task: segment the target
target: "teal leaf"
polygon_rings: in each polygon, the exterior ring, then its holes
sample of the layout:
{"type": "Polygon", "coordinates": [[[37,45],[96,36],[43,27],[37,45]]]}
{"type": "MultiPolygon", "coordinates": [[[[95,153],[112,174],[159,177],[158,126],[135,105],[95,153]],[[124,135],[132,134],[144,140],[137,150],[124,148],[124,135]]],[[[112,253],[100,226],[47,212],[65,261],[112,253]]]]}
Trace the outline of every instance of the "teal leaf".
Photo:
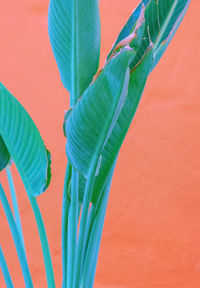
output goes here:
{"type": "Polygon", "coordinates": [[[52,48],[59,70],[61,79],[65,88],[71,93],[73,93],[73,89],[72,84],[75,80],[73,75],[76,75],[77,83],[76,92],[78,97],[81,96],[92,80],[97,71],[99,63],[100,45],[100,26],[99,5],[98,0],[80,0],[82,1],[74,0],[50,0],[48,16],[48,28],[49,36],[52,48]]]}
{"type": "Polygon", "coordinates": [[[121,41],[129,35],[136,24],[142,9],[143,5],[145,6],[145,25],[144,36],[139,50],[131,65],[131,68],[135,67],[139,62],[142,58],[146,50],[149,46],[151,41],[154,45],[154,60],[151,67],[150,72],[152,71],[162,56],[173,37],[181,22],[188,8],[189,4],[191,0],[143,0],[138,6],[128,20],[126,24],[120,33],[111,51],[108,56],[108,59],[116,46],[121,41]]]}
{"type": "MultiPolygon", "coordinates": [[[[87,172],[85,168],[88,164],[88,170],[91,162],[90,159],[91,159],[98,141],[93,142],[97,134],[102,129],[109,111],[112,106],[108,101],[108,97],[104,90],[106,86],[104,83],[102,87],[103,80],[98,86],[97,79],[93,84],[95,91],[89,87],[85,92],[79,103],[74,108],[70,116],[66,125],[67,131],[67,155],[69,160],[75,168],[79,170],[79,202],[83,201],[84,190],[87,176],[87,172]],[[104,105],[99,105],[99,101],[103,102],[104,105]],[[78,112],[82,114],[79,118],[78,112]],[[92,100],[87,102],[87,98],[92,100]],[[92,101],[92,106],[89,102],[92,101]],[[83,162],[80,165],[79,161],[83,162]],[[86,96],[87,94],[92,96],[86,96]],[[90,94],[89,89],[91,89],[90,94]],[[85,102],[85,104],[80,104],[85,102]]],[[[119,112],[113,119],[115,119],[109,134],[104,139],[99,160],[99,171],[97,171],[93,187],[92,200],[93,203],[99,200],[100,194],[103,190],[110,171],[111,170],[135,113],[143,91],[149,71],[153,55],[152,46],[147,52],[140,64],[132,71],[127,80],[129,80],[128,88],[119,112]]],[[[100,76],[105,74],[105,70],[112,61],[117,62],[118,57],[125,58],[126,51],[122,51],[108,62],[100,76]]],[[[120,70],[119,66],[116,71],[111,69],[112,73],[120,70]]],[[[113,90],[112,96],[117,95],[113,90]]],[[[120,79],[119,75],[119,81],[122,81],[124,77],[120,79]]],[[[119,95],[117,99],[119,100],[119,95]]]]}
{"type": "Polygon", "coordinates": [[[35,197],[41,194],[47,187],[50,181],[50,155],[45,148],[44,144],[39,132],[34,123],[26,111],[10,92],[0,83],[0,134],[20,174],[26,189],[30,195],[35,197]]]}
{"type": "Polygon", "coordinates": [[[143,59],[133,72],[131,72],[130,77],[128,90],[128,94],[125,101],[121,112],[117,120],[110,136],[102,152],[102,161],[99,173],[95,178],[93,189],[92,200],[93,203],[98,201],[100,193],[104,188],[108,176],[111,169],[114,164],[118,154],[121,146],[123,142],[134,117],[144,89],[152,61],[153,53],[152,48],[150,48],[143,59]]]}
{"type": "Polygon", "coordinates": [[[0,171],[2,171],[8,164],[10,160],[10,154],[4,142],[2,137],[1,136],[0,134],[0,171]]]}
{"type": "Polygon", "coordinates": [[[80,101],[76,104],[67,120],[66,127],[67,142],[66,149],[68,159],[72,165],[76,169],[87,178],[89,173],[90,168],[95,162],[97,168],[96,173],[97,175],[100,167],[102,158],[101,155],[103,149],[112,132],[112,130],[118,118],[128,92],[128,86],[130,74],[129,69],[129,63],[132,53],[127,50],[120,53],[111,59],[97,78],[88,88],[84,93],[80,101]]]}
{"type": "MultiPolygon", "coordinates": [[[[105,187],[106,182],[109,174],[114,165],[121,146],[135,114],[142,95],[143,90],[146,83],[147,78],[152,61],[153,54],[152,47],[148,49],[148,50],[142,61],[140,63],[130,75],[129,85],[128,90],[128,94],[127,96],[120,114],[114,126],[111,134],[101,154],[102,157],[101,164],[98,175],[96,175],[93,188],[92,197],[91,202],[98,204],[102,192],[105,187]]],[[[81,173],[79,176],[79,201],[82,202],[83,201],[84,191],[86,183],[86,179],[81,173]]]]}
{"type": "Polygon", "coordinates": [[[185,15],[187,11],[188,7],[190,3],[188,0],[185,6],[181,11],[176,19],[176,21],[174,22],[172,27],[169,33],[165,36],[166,38],[161,41],[157,47],[157,49],[155,49],[154,56],[154,60],[152,63],[152,65],[150,71],[151,72],[155,67],[166,50],[171,41],[175,34],[185,15]]]}

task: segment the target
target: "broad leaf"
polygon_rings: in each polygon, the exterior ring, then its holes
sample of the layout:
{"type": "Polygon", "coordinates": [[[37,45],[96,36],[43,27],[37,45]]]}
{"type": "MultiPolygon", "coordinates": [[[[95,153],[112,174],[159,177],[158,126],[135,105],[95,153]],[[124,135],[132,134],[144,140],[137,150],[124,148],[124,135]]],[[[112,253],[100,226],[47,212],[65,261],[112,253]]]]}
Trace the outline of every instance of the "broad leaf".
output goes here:
{"type": "Polygon", "coordinates": [[[0,82],[0,134],[20,174],[26,189],[33,197],[37,196],[43,192],[47,187],[50,181],[50,156],[45,147],[42,139],[35,125],[29,115],[16,99],[10,93],[0,82]]]}
{"type": "Polygon", "coordinates": [[[80,100],[74,108],[68,118],[65,126],[66,128],[67,141],[66,148],[67,156],[72,165],[82,174],[87,178],[89,173],[90,168],[93,163],[98,161],[97,169],[96,173],[98,174],[99,167],[101,166],[101,160],[102,158],[101,153],[106,144],[106,143],[112,132],[112,130],[117,120],[128,92],[128,86],[130,73],[129,72],[129,63],[132,54],[131,51],[124,51],[111,59],[94,82],[85,92],[80,100]]]}
{"type": "Polygon", "coordinates": [[[49,36],[53,51],[60,73],[61,79],[65,88],[71,93],[73,94],[73,89],[72,85],[75,81],[75,74],[77,81],[75,90],[79,98],[92,80],[97,71],[99,63],[100,43],[100,18],[99,13],[98,0],[50,0],[48,19],[48,26],[49,36]]]}
{"type": "MultiPolygon", "coordinates": [[[[152,60],[152,47],[147,53],[143,60],[131,74],[129,80],[128,93],[124,100],[120,113],[117,115],[116,120],[109,134],[109,136],[104,138],[104,143],[103,148],[101,151],[101,157],[98,174],[96,175],[94,185],[92,197],[91,201],[94,202],[98,201],[100,194],[103,189],[110,171],[113,165],[135,113],[143,91],[149,71],[152,60]]],[[[109,103],[105,94],[101,92],[105,89],[100,87],[101,90],[98,93],[98,86],[96,86],[97,92],[95,92],[91,98],[93,102],[92,107],[88,104],[88,109],[79,109],[85,117],[85,123],[82,122],[82,118],[75,118],[71,113],[72,118],[74,122],[69,131],[69,121],[67,124],[67,153],[69,160],[75,168],[79,169],[80,174],[79,191],[79,201],[82,202],[84,193],[84,189],[86,180],[82,174],[86,174],[84,170],[84,165],[90,165],[90,159],[94,152],[96,144],[92,144],[94,131],[96,131],[95,135],[101,130],[107,117],[101,113],[110,109],[109,103]],[[99,93],[102,95],[101,99],[107,107],[103,108],[97,103],[94,96],[99,93]],[[81,155],[79,152],[81,148],[83,162],[81,170],[78,162],[81,161],[79,157],[81,155]],[[72,136],[69,133],[75,133],[76,138],[73,136],[75,140],[71,141],[72,136]],[[89,118],[92,111],[96,120],[89,118]],[[101,120],[94,114],[103,116],[101,120]],[[81,139],[86,139],[84,144],[81,139]],[[93,134],[89,132],[93,130],[93,134]],[[83,143],[85,147],[83,151],[83,143]],[[89,107],[91,107],[91,113],[89,107]]],[[[87,93],[90,88],[90,86],[84,94],[80,102],[84,100],[87,93]]],[[[127,53],[124,51],[114,57],[118,58],[121,53],[127,53]]],[[[74,108],[72,113],[75,113],[77,107],[74,108]]],[[[112,61],[116,58],[109,60],[112,61]]],[[[105,73],[104,69],[102,73],[105,73]]],[[[68,120],[70,120],[70,115],[68,120]]]]}
{"type": "Polygon", "coordinates": [[[10,155],[8,150],[4,142],[2,137],[1,136],[0,134],[0,171],[1,171],[6,167],[9,162],[10,158],[10,155]]]}
{"type": "Polygon", "coordinates": [[[98,198],[99,194],[105,184],[110,170],[111,170],[126,135],[134,116],[136,111],[143,92],[144,86],[145,86],[149,71],[152,62],[153,52],[151,47],[145,56],[142,61],[132,73],[131,71],[128,90],[128,94],[125,101],[121,112],[110,136],[102,152],[102,163],[98,174],[95,179],[95,184],[94,182],[92,201],[95,202],[98,198]]]}
{"type": "Polygon", "coordinates": [[[151,41],[153,42],[154,46],[154,60],[151,67],[150,71],[152,71],[165,51],[181,22],[186,12],[190,2],[190,0],[143,0],[138,6],[131,16],[122,30],[119,35],[111,51],[108,56],[108,59],[117,45],[132,32],[141,12],[143,6],[145,6],[145,27],[144,36],[139,50],[137,55],[132,63],[131,68],[135,67],[142,58],[151,41]]]}

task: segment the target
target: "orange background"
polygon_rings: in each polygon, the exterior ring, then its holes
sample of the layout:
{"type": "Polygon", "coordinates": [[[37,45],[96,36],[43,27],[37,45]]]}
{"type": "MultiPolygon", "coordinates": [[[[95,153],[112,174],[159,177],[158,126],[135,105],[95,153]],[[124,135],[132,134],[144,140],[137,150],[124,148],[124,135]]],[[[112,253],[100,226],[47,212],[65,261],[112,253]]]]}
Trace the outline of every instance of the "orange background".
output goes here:
{"type": "MultiPolygon", "coordinates": [[[[199,135],[200,125],[200,99],[199,95],[200,79],[199,75],[200,27],[199,13],[200,9],[200,0],[192,0],[188,12],[167,51],[157,67],[150,76],[135,118],[121,150],[111,189],[94,288],[110,287],[159,288],[200,288],[200,139],[199,135]]],[[[45,142],[52,155],[52,181],[49,189],[38,200],[47,230],[55,273],[56,287],[61,287],[61,213],[62,189],[66,162],[65,149],[65,139],[62,132],[64,110],[68,109],[69,96],[61,83],[55,61],[50,47],[47,30],[47,22],[48,0],[27,0],[10,1],[0,0],[0,33],[1,37],[0,54],[0,80],[12,92],[28,111],[38,127],[45,142]]],[[[34,286],[40,288],[46,287],[44,268],[39,240],[33,215],[21,182],[17,179],[17,190],[25,238],[34,286]]],[[[102,65],[118,33],[138,1],[134,0],[100,0],[102,28],[101,65],[102,65]]],[[[15,249],[2,208],[0,206],[0,240],[16,287],[24,287],[23,279],[15,249]]],[[[5,287],[0,271],[0,288],[5,287]]],[[[5,175],[0,175],[3,180],[5,189],[7,189],[5,175]]]]}

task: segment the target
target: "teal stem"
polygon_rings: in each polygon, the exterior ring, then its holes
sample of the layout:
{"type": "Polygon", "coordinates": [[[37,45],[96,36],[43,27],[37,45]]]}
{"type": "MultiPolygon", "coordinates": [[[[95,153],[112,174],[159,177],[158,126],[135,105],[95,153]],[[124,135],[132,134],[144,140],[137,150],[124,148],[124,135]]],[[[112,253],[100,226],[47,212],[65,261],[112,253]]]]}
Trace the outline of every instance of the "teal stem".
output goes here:
{"type": "Polygon", "coordinates": [[[23,234],[21,222],[20,215],[19,211],[17,198],[12,175],[10,167],[11,166],[7,166],[6,169],[7,176],[10,189],[11,196],[13,208],[16,225],[18,229],[24,249],[25,252],[25,250],[24,239],[23,234]]]}
{"type": "Polygon", "coordinates": [[[88,288],[93,288],[95,277],[96,272],[97,264],[99,253],[100,246],[101,240],[101,234],[100,232],[98,236],[97,247],[95,251],[94,250],[93,265],[91,271],[91,273],[89,279],[89,283],[88,288]]]}
{"type": "Polygon", "coordinates": [[[78,242],[77,252],[75,264],[74,280],[73,284],[73,288],[79,288],[82,286],[79,286],[80,279],[83,261],[83,254],[85,245],[86,237],[87,222],[88,216],[89,207],[92,193],[92,189],[93,187],[95,174],[97,163],[97,161],[93,161],[95,162],[91,165],[91,167],[85,189],[83,202],[81,219],[80,224],[78,242]]]}
{"type": "Polygon", "coordinates": [[[90,234],[89,241],[85,258],[84,266],[82,272],[82,276],[81,283],[80,287],[84,288],[93,287],[91,286],[90,285],[90,277],[92,280],[95,275],[96,267],[98,258],[99,250],[101,239],[103,228],[108,200],[111,184],[114,167],[113,167],[109,174],[103,193],[95,214],[90,234]]]}
{"type": "Polygon", "coordinates": [[[68,162],[67,164],[65,177],[63,193],[62,213],[62,265],[63,275],[62,288],[66,288],[67,286],[67,248],[68,228],[68,219],[69,207],[70,201],[68,193],[68,189],[71,177],[71,164],[68,162]]]}
{"type": "Polygon", "coordinates": [[[14,242],[18,256],[20,263],[22,271],[24,278],[25,284],[27,288],[33,287],[33,285],[29,269],[26,257],[23,246],[21,240],[20,234],[19,233],[10,207],[5,193],[0,183],[0,199],[2,203],[7,219],[11,232],[14,242]]]}
{"type": "Polygon", "coordinates": [[[91,231],[93,223],[93,222],[95,215],[96,211],[95,206],[96,205],[92,204],[89,212],[89,216],[87,221],[86,236],[86,240],[85,242],[83,256],[84,254],[84,260],[85,262],[86,253],[88,244],[91,231]]]}
{"type": "Polygon", "coordinates": [[[79,178],[79,174],[73,167],[72,169],[72,174],[71,195],[71,201],[69,206],[68,225],[68,240],[67,269],[67,288],[72,288],[73,284],[74,268],[76,256],[77,240],[77,236],[78,216],[78,196],[79,178]]]}
{"type": "Polygon", "coordinates": [[[0,265],[2,272],[7,288],[14,288],[11,277],[9,271],[4,255],[2,249],[0,245],[0,265]]]}
{"type": "Polygon", "coordinates": [[[36,199],[31,196],[30,193],[27,193],[29,198],[30,203],[32,207],[36,221],[40,238],[42,249],[45,267],[46,273],[47,282],[48,288],[55,288],[55,282],[54,277],[52,264],[49,247],[45,229],[41,214],[37,203],[36,199]]]}

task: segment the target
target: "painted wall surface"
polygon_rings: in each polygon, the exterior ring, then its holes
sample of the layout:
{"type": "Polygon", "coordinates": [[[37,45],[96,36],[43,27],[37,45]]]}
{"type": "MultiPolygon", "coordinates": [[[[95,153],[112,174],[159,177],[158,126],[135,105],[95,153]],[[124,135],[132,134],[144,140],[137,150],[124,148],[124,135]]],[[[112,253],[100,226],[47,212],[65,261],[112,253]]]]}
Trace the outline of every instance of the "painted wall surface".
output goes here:
{"type": "MultiPolygon", "coordinates": [[[[190,7],[174,39],[156,69],[150,76],[137,113],[120,153],[110,195],[94,288],[122,287],[127,288],[200,288],[200,282],[200,129],[200,75],[199,71],[200,63],[199,53],[200,49],[200,0],[192,0],[190,7]]],[[[0,5],[0,79],[25,107],[37,125],[46,144],[52,155],[52,170],[53,174],[51,186],[38,200],[46,226],[55,271],[56,287],[61,287],[61,213],[62,189],[66,163],[65,148],[65,139],[62,131],[63,115],[69,104],[69,96],[61,83],[55,61],[50,46],[47,30],[47,22],[48,0],[27,0],[9,1],[1,0],[0,5]]],[[[36,225],[22,184],[15,173],[19,198],[19,203],[30,265],[34,283],[34,287],[41,288],[47,287],[36,225]]],[[[101,67],[119,31],[138,1],[134,0],[100,0],[102,28],[101,67]]],[[[15,249],[2,207],[0,205],[0,239],[16,288],[24,287],[23,279],[15,249]]],[[[5,287],[0,272],[0,288],[5,287]]],[[[7,190],[5,175],[1,175],[5,188],[7,190]]]]}

